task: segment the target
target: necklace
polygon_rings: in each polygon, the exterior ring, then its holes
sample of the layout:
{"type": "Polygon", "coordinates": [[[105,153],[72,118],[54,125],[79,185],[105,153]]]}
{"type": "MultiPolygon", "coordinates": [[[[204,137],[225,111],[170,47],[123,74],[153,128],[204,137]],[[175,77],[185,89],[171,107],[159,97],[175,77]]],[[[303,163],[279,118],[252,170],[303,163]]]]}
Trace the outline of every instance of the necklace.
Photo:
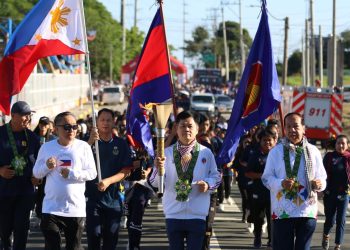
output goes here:
{"type": "Polygon", "coordinates": [[[288,179],[293,179],[294,181],[292,188],[290,190],[284,189],[283,192],[285,195],[286,199],[296,201],[299,190],[300,184],[297,180],[298,170],[299,170],[303,148],[300,146],[296,146],[295,152],[296,152],[295,160],[294,162],[293,169],[291,169],[290,158],[289,151],[288,147],[284,146],[283,148],[284,154],[284,159],[286,174],[288,179]]]}

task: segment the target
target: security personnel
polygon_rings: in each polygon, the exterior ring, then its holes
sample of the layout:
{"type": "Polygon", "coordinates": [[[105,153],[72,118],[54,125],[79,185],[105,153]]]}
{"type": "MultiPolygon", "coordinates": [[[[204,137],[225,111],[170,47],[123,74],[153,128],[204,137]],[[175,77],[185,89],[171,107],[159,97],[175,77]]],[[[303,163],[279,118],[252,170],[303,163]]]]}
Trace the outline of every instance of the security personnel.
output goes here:
{"type": "Polygon", "coordinates": [[[13,232],[14,239],[12,249],[25,249],[28,233],[30,221],[30,212],[34,205],[34,185],[38,184],[39,180],[32,177],[32,171],[40,146],[39,138],[31,131],[28,128],[31,118],[33,112],[28,104],[23,101],[18,101],[12,106],[11,113],[11,121],[0,127],[0,236],[2,245],[0,249],[11,249],[10,237],[13,232]]]}
{"type": "Polygon", "coordinates": [[[258,136],[259,142],[259,147],[254,150],[248,162],[246,173],[247,177],[253,180],[252,189],[252,201],[251,212],[252,218],[254,225],[254,248],[261,248],[262,227],[264,223],[265,215],[267,220],[268,234],[268,238],[267,247],[271,247],[271,227],[270,216],[271,212],[270,205],[270,193],[268,189],[264,186],[261,180],[261,177],[264,171],[267,157],[270,150],[276,145],[277,141],[277,134],[272,130],[267,128],[259,132],[258,136]]]}
{"type": "Polygon", "coordinates": [[[86,207],[87,217],[86,219],[87,227],[88,249],[95,250],[101,249],[101,239],[103,242],[103,249],[114,250],[117,246],[119,229],[122,212],[122,207],[120,193],[119,182],[130,174],[132,167],[131,153],[127,142],[121,138],[113,137],[114,113],[112,110],[104,108],[98,112],[97,125],[98,132],[95,127],[92,129],[88,143],[93,146],[94,154],[96,150],[93,145],[96,139],[98,140],[101,172],[102,179],[99,183],[97,179],[87,182],[86,187],[87,206],[86,207]]]}
{"type": "Polygon", "coordinates": [[[149,157],[146,151],[142,149],[137,149],[135,152],[135,158],[133,164],[135,168],[131,175],[126,179],[134,184],[125,192],[125,202],[124,206],[127,219],[127,224],[129,240],[128,249],[133,250],[140,249],[140,245],[142,233],[142,222],[144,213],[148,200],[153,197],[155,193],[151,186],[148,184],[147,179],[148,176],[151,172],[153,165],[153,159],[149,157]]]}

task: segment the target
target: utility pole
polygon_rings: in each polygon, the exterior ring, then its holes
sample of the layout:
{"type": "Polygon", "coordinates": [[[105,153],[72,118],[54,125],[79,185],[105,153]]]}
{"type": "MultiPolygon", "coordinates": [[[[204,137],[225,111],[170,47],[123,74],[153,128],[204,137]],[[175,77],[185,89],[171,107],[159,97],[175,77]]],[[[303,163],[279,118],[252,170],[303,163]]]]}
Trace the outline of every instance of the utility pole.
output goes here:
{"type": "Polygon", "coordinates": [[[288,35],[289,23],[289,19],[287,16],[285,19],[285,31],[284,48],[283,66],[283,75],[282,84],[285,85],[286,85],[287,81],[288,65],[288,35]]]}
{"type": "Polygon", "coordinates": [[[323,85],[323,40],[322,36],[321,25],[319,27],[319,74],[321,88],[323,85]]]}
{"type": "Polygon", "coordinates": [[[137,13],[138,9],[137,8],[138,4],[138,0],[135,0],[134,3],[134,28],[138,27],[137,26],[137,13]]]}
{"type": "Polygon", "coordinates": [[[308,21],[306,18],[305,23],[305,82],[306,86],[310,86],[310,78],[309,80],[310,72],[309,74],[310,68],[310,62],[309,45],[308,28],[308,21]]]}
{"type": "Polygon", "coordinates": [[[125,56],[126,50],[126,35],[125,18],[125,1],[127,0],[121,0],[121,17],[122,35],[122,65],[124,65],[125,63],[126,54],[125,56]]]}
{"type": "Polygon", "coordinates": [[[313,12],[313,0],[310,0],[310,85],[313,86],[315,85],[315,67],[316,63],[315,56],[315,43],[314,34],[314,30],[313,19],[314,21],[313,12]]]}
{"type": "Polygon", "coordinates": [[[241,66],[240,77],[242,77],[245,65],[245,54],[244,45],[243,34],[242,19],[242,15],[241,0],[239,0],[239,20],[240,42],[241,60],[241,66]]]}
{"type": "Polygon", "coordinates": [[[333,0],[333,18],[332,29],[333,37],[332,35],[333,49],[333,73],[332,75],[333,77],[331,85],[332,84],[331,88],[332,87],[336,86],[337,82],[337,66],[336,68],[337,60],[337,52],[336,54],[337,49],[336,42],[337,42],[336,33],[336,0],[333,0]]]}
{"type": "Polygon", "coordinates": [[[187,15],[186,10],[186,0],[183,0],[183,56],[182,63],[185,64],[185,48],[186,42],[185,44],[186,38],[186,13],[187,15]]]}
{"type": "Polygon", "coordinates": [[[223,34],[224,43],[225,61],[225,74],[226,84],[229,80],[229,60],[228,49],[227,42],[226,31],[226,27],[224,15],[224,9],[222,6],[222,12],[223,34]]]}

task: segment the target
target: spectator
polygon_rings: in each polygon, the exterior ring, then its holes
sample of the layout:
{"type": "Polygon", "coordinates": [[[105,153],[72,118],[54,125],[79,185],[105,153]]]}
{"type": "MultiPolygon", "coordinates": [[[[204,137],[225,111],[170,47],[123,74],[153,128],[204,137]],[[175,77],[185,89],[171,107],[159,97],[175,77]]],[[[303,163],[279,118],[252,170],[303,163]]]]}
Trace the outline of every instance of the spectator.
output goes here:
{"type": "Polygon", "coordinates": [[[336,137],[335,150],[326,154],[323,161],[327,174],[327,187],[324,193],[324,206],[326,219],[324,224],[322,245],[323,249],[329,249],[329,234],[336,221],[335,248],[333,249],[339,250],[343,240],[345,230],[346,214],[349,201],[350,167],[350,154],[348,151],[348,138],[344,135],[340,135],[336,137]]]}

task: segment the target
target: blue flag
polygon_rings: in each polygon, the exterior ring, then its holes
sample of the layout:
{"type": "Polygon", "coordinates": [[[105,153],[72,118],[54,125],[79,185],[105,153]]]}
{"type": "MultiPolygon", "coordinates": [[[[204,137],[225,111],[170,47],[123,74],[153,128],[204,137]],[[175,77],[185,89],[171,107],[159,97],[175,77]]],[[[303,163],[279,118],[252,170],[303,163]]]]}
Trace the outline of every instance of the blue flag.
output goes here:
{"type": "Polygon", "coordinates": [[[232,161],[241,136],[252,127],[260,123],[274,112],[279,106],[281,99],[279,82],[273,56],[266,6],[266,2],[263,0],[261,20],[250,51],[239,86],[229,122],[227,132],[220,152],[216,159],[219,164],[224,164],[232,161]]]}

